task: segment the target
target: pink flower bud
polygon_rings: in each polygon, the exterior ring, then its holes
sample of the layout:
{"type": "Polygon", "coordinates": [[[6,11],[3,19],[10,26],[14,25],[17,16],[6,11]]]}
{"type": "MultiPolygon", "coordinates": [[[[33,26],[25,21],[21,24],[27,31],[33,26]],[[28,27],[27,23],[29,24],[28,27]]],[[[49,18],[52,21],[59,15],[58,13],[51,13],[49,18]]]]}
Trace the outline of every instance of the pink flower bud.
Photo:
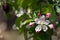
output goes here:
{"type": "Polygon", "coordinates": [[[42,16],[40,15],[42,14],[38,13],[38,17],[42,16]]]}
{"type": "Polygon", "coordinates": [[[50,29],[54,29],[54,24],[47,25],[50,27],[50,29]]]}
{"type": "Polygon", "coordinates": [[[51,14],[52,13],[47,13],[46,16],[46,18],[50,18],[51,14]]]}
{"type": "Polygon", "coordinates": [[[30,26],[34,26],[34,22],[30,22],[29,25],[30,26]]]}

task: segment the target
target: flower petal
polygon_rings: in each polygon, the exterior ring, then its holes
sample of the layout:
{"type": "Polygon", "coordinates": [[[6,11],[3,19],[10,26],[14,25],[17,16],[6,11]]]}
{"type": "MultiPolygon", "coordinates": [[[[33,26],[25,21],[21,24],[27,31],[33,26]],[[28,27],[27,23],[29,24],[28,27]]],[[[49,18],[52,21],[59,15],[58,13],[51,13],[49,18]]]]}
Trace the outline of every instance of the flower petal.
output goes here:
{"type": "Polygon", "coordinates": [[[40,20],[45,20],[45,16],[43,14],[40,18],[40,20]]]}
{"type": "Polygon", "coordinates": [[[42,28],[45,33],[48,29],[49,28],[45,25],[41,26],[44,28],[42,28]]]}
{"type": "Polygon", "coordinates": [[[46,25],[47,25],[51,22],[48,20],[47,20],[43,23],[46,25]]]}
{"type": "Polygon", "coordinates": [[[40,19],[36,18],[35,17],[34,21],[38,21],[40,19]]]}
{"type": "Polygon", "coordinates": [[[41,24],[41,21],[37,21],[37,24],[41,24]]]}
{"type": "Polygon", "coordinates": [[[38,25],[35,29],[36,32],[40,32],[42,29],[41,25],[38,25]]]}
{"type": "Polygon", "coordinates": [[[40,20],[37,18],[35,18],[35,22],[36,24],[40,24],[40,20]]]}

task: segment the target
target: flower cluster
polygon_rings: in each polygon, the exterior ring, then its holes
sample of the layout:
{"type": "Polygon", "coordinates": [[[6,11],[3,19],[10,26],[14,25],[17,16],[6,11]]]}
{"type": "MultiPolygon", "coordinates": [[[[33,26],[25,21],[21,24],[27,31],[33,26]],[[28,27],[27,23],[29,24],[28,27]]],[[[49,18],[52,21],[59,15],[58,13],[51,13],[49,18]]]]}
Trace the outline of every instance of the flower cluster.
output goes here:
{"type": "Polygon", "coordinates": [[[52,13],[47,13],[45,17],[45,15],[41,15],[39,14],[37,15],[41,17],[37,18],[35,18],[34,21],[36,22],[32,22],[28,24],[31,26],[35,25],[34,24],[34,23],[38,24],[35,29],[36,32],[40,32],[42,29],[45,33],[48,29],[49,26],[50,29],[54,29],[54,24],[50,24],[50,21],[47,19],[45,18],[50,18],[51,14],[52,13]]]}

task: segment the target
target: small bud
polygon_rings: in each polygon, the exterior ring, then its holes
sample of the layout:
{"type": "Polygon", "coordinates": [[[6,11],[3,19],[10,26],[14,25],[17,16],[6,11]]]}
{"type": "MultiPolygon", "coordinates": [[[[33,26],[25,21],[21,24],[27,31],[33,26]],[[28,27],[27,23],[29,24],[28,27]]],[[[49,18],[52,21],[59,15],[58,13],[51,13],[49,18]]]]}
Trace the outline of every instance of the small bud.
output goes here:
{"type": "Polygon", "coordinates": [[[34,22],[30,22],[29,25],[30,26],[34,26],[34,22]]]}
{"type": "Polygon", "coordinates": [[[46,18],[50,18],[51,14],[52,13],[47,13],[46,16],[46,18]]]}
{"type": "Polygon", "coordinates": [[[54,24],[47,25],[50,27],[50,29],[54,29],[54,24]]]}
{"type": "Polygon", "coordinates": [[[40,15],[42,14],[38,13],[38,17],[42,16],[40,15]]]}

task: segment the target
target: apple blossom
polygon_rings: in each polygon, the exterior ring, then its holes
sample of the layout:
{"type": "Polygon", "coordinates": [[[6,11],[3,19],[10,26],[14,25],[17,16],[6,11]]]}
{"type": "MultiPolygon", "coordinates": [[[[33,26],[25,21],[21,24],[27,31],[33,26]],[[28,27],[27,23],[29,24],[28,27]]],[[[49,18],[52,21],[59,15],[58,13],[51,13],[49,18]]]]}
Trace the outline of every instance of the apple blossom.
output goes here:
{"type": "Polygon", "coordinates": [[[49,20],[46,20],[44,15],[43,14],[40,18],[36,18],[35,21],[36,24],[38,24],[36,28],[35,29],[36,32],[40,32],[42,29],[45,33],[47,31],[48,27],[47,27],[50,22],[49,20]]]}

